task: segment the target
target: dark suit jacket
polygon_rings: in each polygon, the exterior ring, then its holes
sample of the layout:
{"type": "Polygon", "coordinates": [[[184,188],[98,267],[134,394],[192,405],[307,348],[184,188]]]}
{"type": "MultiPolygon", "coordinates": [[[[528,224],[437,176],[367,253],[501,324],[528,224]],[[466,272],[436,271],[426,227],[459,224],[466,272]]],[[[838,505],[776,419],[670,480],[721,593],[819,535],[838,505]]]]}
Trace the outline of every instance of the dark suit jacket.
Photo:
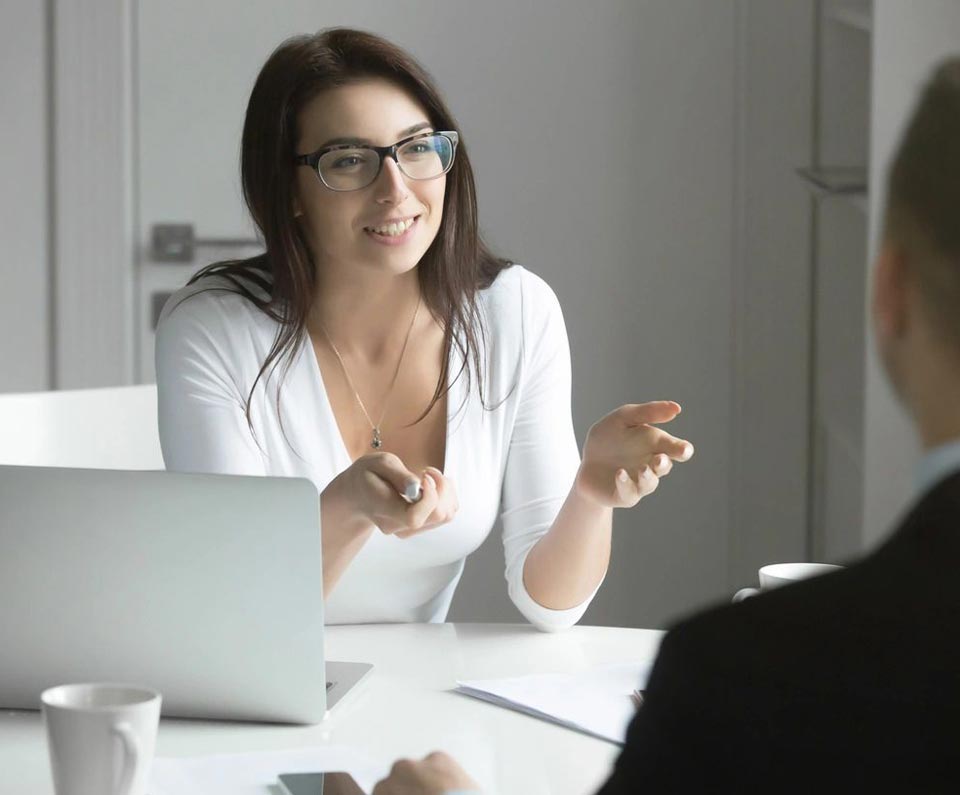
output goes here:
{"type": "Polygon", "coordinates": [[[847,569],[706,612],[679,624],[665,638],[647,686],[646,702],[630,726],[626,745],[601,793],[678,792],[909,792],[960,791],[960,472],[939,483],[910,512],[892,537],[872,554],[847,569]]]}

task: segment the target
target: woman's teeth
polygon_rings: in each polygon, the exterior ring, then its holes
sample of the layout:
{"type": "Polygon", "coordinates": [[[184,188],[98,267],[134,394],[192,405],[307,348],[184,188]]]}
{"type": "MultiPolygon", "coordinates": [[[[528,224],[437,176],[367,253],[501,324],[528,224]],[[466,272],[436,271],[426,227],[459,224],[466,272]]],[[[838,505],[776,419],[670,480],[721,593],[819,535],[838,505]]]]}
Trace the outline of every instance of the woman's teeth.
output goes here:
{"type": "Polygon", "coordinates": [[[411,227],[417,218],[412,218],[399,224],[395,223],[384,226],[373,228],[366,228],[370,231],[379,234],[389,236],[397,236],[402,234],[411,227]]]}

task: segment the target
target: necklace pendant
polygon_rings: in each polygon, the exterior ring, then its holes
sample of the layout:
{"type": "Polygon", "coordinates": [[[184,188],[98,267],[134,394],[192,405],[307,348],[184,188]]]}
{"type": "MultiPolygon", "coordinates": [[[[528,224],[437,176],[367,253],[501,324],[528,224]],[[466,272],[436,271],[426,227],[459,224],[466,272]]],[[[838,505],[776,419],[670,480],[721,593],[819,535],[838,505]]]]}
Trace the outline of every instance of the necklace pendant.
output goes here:
{"type": "Polygon", "coordinates": [[[375,427],[373,430],[373,437],[371,443],[371,448],[378,449],[382,446],[382,442],[379,428],[375,427]]]}

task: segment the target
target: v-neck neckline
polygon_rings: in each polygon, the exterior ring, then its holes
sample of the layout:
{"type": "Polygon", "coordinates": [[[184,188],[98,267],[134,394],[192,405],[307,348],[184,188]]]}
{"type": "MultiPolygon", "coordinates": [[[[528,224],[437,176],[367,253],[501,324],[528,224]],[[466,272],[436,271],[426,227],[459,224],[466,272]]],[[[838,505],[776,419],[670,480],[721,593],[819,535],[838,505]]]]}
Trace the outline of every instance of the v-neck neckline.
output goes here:
{"type": "MultiPolygon", "coordinates": [[[[446,414],[445,423],[443,467],[441,471],[446,475],[450,475],[452,460],[452,441],[451,424],[456,408],[462,401],[461,378],[455,378],[460,366],[459,358],[462,356],[456,340],[452,340],[447,358],[447,373],[446,414]]],[[[323,403],[322,410],[336,437],[336,451],[344,468],[351,466],[357,459],[353,458],[344,439],[330,400],[312,336],[308,332],[307,339],[309,344],[312,367],[323,403]]],[[[376,451],[371,447],[371,453],[376,451]]],[[[360,457],[367,454],[363,452],[360,457]]]]}

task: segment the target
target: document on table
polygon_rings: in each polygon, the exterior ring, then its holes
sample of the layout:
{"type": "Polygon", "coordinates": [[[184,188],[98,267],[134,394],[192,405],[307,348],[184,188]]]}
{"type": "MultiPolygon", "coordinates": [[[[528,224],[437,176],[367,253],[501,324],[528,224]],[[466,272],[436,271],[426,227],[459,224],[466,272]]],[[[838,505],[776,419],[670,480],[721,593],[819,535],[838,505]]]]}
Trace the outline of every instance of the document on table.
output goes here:
{"type": "Polygon", "coordinates": [[[278,792],[278,775],[282,773],[343,771],[350,773],[365,792],[370,792],[378,780],[387,774],[389,765],[376,764],[371,758],[357,749],[347,746],[321,746],[317,747],[178,758],[156,758],[152,764],[148,791],[151,795],[273,795],[278,792]]]}
{"type": "Polygon", "coordinates": [[[497,679],[458,681],[457,692],[536,717],[619,744],[624,744],[628,725],[637,710],[630,696],[634,689],[643,691],[653,662],[641,663],[604,665],[576,674],[546,674],[497,679]]]}

